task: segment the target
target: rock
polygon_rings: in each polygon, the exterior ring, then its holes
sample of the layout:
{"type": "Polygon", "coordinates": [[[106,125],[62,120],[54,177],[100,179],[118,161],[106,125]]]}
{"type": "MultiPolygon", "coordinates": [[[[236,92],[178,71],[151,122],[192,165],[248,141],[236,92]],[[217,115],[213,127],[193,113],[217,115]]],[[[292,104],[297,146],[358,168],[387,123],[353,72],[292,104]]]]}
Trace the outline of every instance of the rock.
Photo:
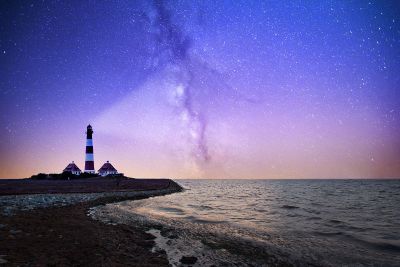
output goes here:
{"type": "Polygon", "coordinates": [[[176,234],[171,234],[173,235],[169,235],[168,238],[173,239],[177,239],[180,237],[176,234]]]}
{"type": "Polygon", "coordinates": [[[189,256],[182,256],[182,258],[180,260],[181,263],[184,264],[195,264],[197,261],[197,257],[189,256]]]}
{"type": "Polygon", "coordinates": [[[0,264],[6,264],[8,261],[2,258],[6,257],[6,255],[0,255],[0,264]]]}

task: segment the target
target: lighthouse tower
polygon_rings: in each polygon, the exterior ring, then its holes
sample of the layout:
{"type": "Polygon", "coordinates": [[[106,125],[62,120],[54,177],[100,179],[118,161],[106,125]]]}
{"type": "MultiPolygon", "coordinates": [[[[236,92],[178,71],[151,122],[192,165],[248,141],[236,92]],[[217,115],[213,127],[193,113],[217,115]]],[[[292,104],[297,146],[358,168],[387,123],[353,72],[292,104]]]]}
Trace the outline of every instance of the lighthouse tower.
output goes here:
{"type": "Polygon", "coordinates": [[[86,148],[85,165],[84,172],[87,173],[95,173],[94,165],[93,146],[92,134],[93,134],[92,126],[90,124],[87,126],[87,130],[86,132],[87,136],[86,143],[86,148]]]}

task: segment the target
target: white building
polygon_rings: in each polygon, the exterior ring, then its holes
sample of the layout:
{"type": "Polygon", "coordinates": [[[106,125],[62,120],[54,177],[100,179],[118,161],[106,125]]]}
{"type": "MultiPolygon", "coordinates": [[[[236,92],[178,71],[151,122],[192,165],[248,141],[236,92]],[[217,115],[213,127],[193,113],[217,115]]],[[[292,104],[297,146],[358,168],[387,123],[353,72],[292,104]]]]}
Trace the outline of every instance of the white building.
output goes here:
{"type": "Polygon", "coordinates": [[[118,174],[118,172],[109,162],[108,160],[98,171],[98,174],[102,176],[113,175],[118,174]]]}
{"type": "Polygon", "coordinates": [[[73,160],[72,163],[68,164],[68,166],[62,171],[65,172],[69,172],[75,175],[79,175],[81,174],[81,170],[79,168],[74,162],[73,160]]]}

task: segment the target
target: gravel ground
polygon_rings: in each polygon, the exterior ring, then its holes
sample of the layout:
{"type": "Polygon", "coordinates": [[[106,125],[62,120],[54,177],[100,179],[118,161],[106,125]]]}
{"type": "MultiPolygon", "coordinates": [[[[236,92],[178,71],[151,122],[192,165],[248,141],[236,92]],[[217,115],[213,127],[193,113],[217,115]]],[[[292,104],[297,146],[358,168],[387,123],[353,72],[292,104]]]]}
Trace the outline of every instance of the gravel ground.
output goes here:
{"type": "Polygon", "coordinates": [[[13,266],[130,266],[169,266],[168,260],[164,251],[153,251],[155,237],[139,226],[123,225],[115,225],[94,220],[87,213],[92,207],[125,200],[135,200],[177,192],[183,189],[171,180],[167,180],[168,188],[158,181],[159,188],[155,190],[154,181],[149,181],[153,190],[143,190],[143,186],[149,184],[140,180],[141,185],[133,189],[134,185],[130,182],[131,191],[114,191],[91,193],[68,193],[4,195],[0,197],[0,265],[13,266]]]}
{"type": "Polygon", "coordinates": [[[82,202],[87,202],[99,199],[112,197],[125,198],[148,197],[166,194],[176,192],[176,188],[167,188],[169,189],[154,190],[123,192],[86,193],[53,194],[44,194],[22,195],[14,195],[0,196],[0,212],[2,215],[9,216],[14,214],[18,211],[25,211],[39,208],[54,207],[58,207],[76,204],[82,202]]]}

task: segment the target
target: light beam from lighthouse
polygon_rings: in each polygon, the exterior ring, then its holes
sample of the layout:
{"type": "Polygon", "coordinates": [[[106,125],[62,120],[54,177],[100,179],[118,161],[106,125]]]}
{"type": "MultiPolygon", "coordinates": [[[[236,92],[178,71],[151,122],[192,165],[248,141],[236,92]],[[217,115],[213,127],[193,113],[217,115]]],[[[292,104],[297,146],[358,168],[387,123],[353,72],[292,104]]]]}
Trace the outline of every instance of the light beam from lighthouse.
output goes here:
{"type": "Polygon", "coordinates": [[[92,134],[93,134],[92,126],[90,124],[87,126],[87,130],[86,132],[87,136],[86,141],[86,148],[85,163],[85,167],[84,172],[87,173],[95,173],[94,164],[93,144],[92,134]]]}

